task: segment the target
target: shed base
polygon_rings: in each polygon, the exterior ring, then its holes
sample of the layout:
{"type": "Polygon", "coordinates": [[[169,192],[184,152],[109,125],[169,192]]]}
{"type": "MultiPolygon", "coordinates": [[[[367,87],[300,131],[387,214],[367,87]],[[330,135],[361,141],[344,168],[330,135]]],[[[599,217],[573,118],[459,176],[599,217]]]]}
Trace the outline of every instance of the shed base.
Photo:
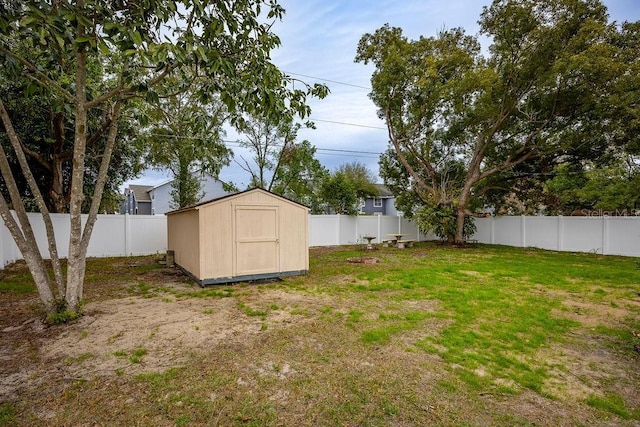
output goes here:
{"type": "Polygon", "coordinates": [[[237,282],[242,282],[259,280],[268,279],[291,276],[304,275],[308,274],[308,270],[298,270],[296,271],[291,271],[275,273],[268,273],[251,275],[247,275],[231,277],[215,278],[203,279],[198,281],[201,287],[209,285],[223,284],[237,282]]]}
{"type": "Polygon", "coordinates": [[[269,273],[250,275],[237,276],[233,277],[212,278],[200,280],[191,273],[181,266],[175,263],[175,265],[203,288],[208,285],[213,285],[260,280],[292,276],[304,275],[308,274],[308,270],[301,270],[273,273],[269,273]]]}

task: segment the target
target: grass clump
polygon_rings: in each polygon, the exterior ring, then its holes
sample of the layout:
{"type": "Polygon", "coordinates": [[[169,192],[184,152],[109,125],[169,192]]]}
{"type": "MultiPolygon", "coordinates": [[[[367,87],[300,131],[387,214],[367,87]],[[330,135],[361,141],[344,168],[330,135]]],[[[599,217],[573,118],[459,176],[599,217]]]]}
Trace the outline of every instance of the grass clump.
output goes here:
{"type": "Polygon", "coordinates": [[[54,313],[49,314],[46,318],[46,322],[51,325],[55,325],[64,324],[77,319],[82,316],[83,312],[82,309],[75,311],[68,308],[62,308],[54,313]]]}
{"type": "Polygon", "coordinates": [[[13,275],[9,278],[4,278],[0,270],[0,292],[14,293],[19,294],[24,294],[36,292],[36,288],[30,275],[29,274],[13,275]]]}
{"type": "Polygon", "coordinates": [[[94,354],[87,352],[88,353],[83,353],[76,357],[72,357],[66,358],[62,363],[68,366],[84,362],[85,361],[94,357],[94,354]]]}
{"type": "Polygon", "coordinates": [[[237,305],[238,309],[242,311],[248,316],[253,317],[257,317],[266,318],[266,315],[267,317],[269,311],[265,310],[255,309],[240,301],[238,301],[237,305]]]}
{"type": "Polygon", "coordinates": [[[133,351],[129,357],[129,361],[132,363],[141,363],[142,357],[146,355],[148,352],[145,348],[134,349],[133,351]]]}
{"type": "Polygon", "coordinates": [[[141,363],[142,357],[149,353],[145,348],[139,348],[131,351],[131,352],[121,349],[114,352],[113,355],[118,358],[128,358],[130,363],[135,364],[141,363]]]}
{"type": "Polygon", "coordinates": [[[17,425],[17,421],[16,409],[12,404],[8,403],[2,403],[0,406],[0,426],[8,426],[17,425]]]}
{"type": "Polygon", "coordinates": [[[594,408],[614,414],[626,420],[631,418],[631,413],[627,409],[624,401],[618,394],[609,394],[606,396],[591,395],[586,401],[588,405],[594,408]]]}

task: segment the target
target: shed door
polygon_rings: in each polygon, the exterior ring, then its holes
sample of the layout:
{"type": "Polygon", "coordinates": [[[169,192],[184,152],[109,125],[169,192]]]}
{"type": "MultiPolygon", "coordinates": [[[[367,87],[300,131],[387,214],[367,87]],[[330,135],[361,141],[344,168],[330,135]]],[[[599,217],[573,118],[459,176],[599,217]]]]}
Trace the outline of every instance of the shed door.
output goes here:
{"type": "Polygon", "coordinates": [[[279,245],[278,206],[236,206],[234,219],[235,229],[235,272],[236,276],[279,272],[279,245]]]}

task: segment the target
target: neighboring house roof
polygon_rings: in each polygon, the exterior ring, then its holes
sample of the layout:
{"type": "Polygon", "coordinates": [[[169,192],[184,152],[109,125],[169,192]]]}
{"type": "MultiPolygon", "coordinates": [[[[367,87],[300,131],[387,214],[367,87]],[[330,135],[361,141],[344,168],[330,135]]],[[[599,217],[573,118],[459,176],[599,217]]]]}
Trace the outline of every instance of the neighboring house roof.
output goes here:
{"type": "Polygon", "coordinates": [[[375,197],[385,198],[389,198],[394,197],[393,193],[383,184],[374,184],[377,188],[379,193],[375,197]]]}
{"type": "Polygon", "coordinates": [[[171,179],[164,182],[152,187],[151,189],[153,190],[157,189],[166,185],[172,185],[172,184],[174,181],[174,179],[171,179]]]}
{"type": "MultiPolygon", "coordinates": [[[[129,189],[134,192],[137,200],[147,201],[151,201],[150,194],[148,194],[152,191],[167,185],[172,185],[175,179],[170,179],[154,186],[144,185],[129,185],[129,189]]],[[[210,174],[205,172],[204,174],[217,181],[223,182],[217,178],[210,174]]]]}
{"type": "Polygon", "coordinates": [[[196,209],[202,206],[213,202],[217,202],[222,200],[240,195],[245,193],[257,191],[267,193],[271,195],[286,201],[300,206],[308,209],[309,207],[300,203],[264,189],[257,187],[255,187],[247,190],[225,195],[217,198],[211,199],[197,203],[193,205],[172,211],[166,213],[165,215],[172,214],[179,212],[196,209]]]}
{"type": "Polygon", "coordinates": [[[133,192],[135,197],[138,202],[150,202],[151,200],[149,193],[154,187],[146,185],[130,185],[129,188],[131,192],[133,192]]]}

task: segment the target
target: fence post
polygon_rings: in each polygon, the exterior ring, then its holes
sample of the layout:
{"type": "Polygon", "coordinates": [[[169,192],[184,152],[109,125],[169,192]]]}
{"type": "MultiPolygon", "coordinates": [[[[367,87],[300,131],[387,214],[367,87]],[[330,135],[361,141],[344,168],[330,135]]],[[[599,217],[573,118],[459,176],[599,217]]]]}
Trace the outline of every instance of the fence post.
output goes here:
{"type": "Polygon", "coordinates": [[[558,227],[557,246],[557,250],[560,251],[563,249],[563,241],[564,235],[563,237],[564,231],[563,217],[562,215],[558,215],[558,227]]]}
{"type": "Polygon", "coordinates": [[[377,234],[378,242],[382,243],[381,234],[381,215],[376,215],[377,217],[377,234]]]}
{"type": "Polygon", "coordinates": [[[128,213],[124,213],[124,252],[125,256],[129,256],[130,242],[130,218],[128,213]]]}
{"type": "Polygon", "coordinates": [[[492,215],[490,218],[490,244],[495,244],[495,219],[496,217],[492,215]]]}
{"type": "Polygon", "coordinates": [[[606,216],[602,216],[602,254],[604,255],[609,253],[609,217],[605,215],[606,216]]]}
{"type": "Polygon", "coordinates": [[[521,215],[521,247],[525,247],[527,246],[526,241],[526,219],[525,215],[521,215]]]}
{"type": "Polygon", "coordinates": [[[336,245],[340,245],[340,214],[336,214],[336,245]]]}

